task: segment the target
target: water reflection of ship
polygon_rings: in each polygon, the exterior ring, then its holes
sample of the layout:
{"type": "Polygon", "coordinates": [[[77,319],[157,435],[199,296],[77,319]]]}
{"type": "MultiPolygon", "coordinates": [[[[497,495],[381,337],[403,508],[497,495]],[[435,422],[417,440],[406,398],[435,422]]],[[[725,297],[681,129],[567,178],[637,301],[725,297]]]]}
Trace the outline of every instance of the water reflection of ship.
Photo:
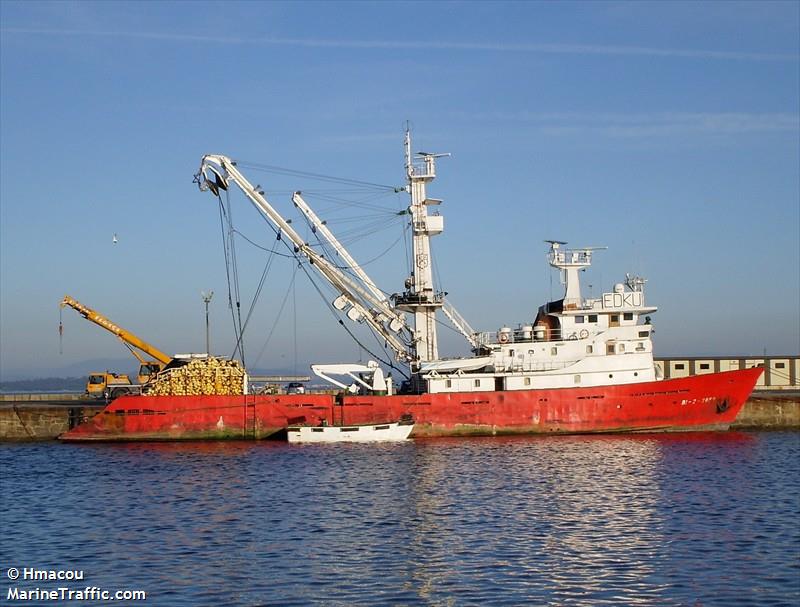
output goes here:
{"type": "Polygon", "coordinates": [[[498,437],[489,442],[477,439],[466,442],[449,439],[436,440],[435,448],[418,441],[415,451],[420,461],[412,470],[409,505],[417,520],[408,542],[416,557],[414,574],[420,598],[428,602],[450,577],[491,575],[491,571],[457,571],[461,563],[481,562],[481,554],[501,569],[505,561],[515,569],[531,571],[531,578],[540,579],[545,571],[555,604],[613,599],[606,594],[609,588],[626,588],[624,605],[639,599],[646,604],[658,605],[660,592],[668,588],[660,579],[660,553],[676,533],[669,525],[673,496],[670,479],[685,487],[687,462],[680,453],[703,457],[699,451],[726,452],[756,443],[746,432],[714,433],[651,434],[647,435],[547,437],[538,438],[498,437]],[[491,459],[492,476],[475,473],[483,458],[491,459]],[[671,461],[680,458],[673,470],[671,461]]]}

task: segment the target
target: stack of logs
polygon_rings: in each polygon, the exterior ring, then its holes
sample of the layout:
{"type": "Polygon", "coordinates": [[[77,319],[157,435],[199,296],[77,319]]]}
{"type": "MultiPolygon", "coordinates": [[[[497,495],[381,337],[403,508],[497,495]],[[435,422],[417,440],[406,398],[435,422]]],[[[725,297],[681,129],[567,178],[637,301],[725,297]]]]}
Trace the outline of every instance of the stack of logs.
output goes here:
{"type": "Polygon", "coordinates": [[[146,386],[144,393],[155,396],[189,396],[212,395],[239,395],[244,394],[245,372],[236,360],[232,360],[209,357],[210,358],[194,359],[187,364],[178,368],[168,369],[159,373],[153,381],[146,386]]]}

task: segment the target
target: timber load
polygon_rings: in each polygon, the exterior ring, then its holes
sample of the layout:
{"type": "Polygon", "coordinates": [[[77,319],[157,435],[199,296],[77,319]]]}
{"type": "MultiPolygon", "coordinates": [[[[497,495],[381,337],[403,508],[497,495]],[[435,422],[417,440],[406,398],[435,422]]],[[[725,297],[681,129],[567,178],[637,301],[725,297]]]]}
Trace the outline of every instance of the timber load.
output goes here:
{"type": "Polygon", "coordinates": [[[245,394],[246,373],[238,361],[213,357],[194,359],[182,366],[174,368],[168,368],[160,372],[144,389],[145,394],[155,396],[190,396],[213,395],[240,395],[245,394]]]}

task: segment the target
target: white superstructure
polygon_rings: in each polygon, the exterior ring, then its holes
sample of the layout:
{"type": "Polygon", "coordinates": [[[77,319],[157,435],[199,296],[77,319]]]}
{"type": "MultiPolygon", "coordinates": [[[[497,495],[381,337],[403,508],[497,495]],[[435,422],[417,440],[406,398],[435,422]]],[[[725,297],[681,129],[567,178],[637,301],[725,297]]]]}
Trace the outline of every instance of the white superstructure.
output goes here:
{"type": "Polygon", "coordinates": [[[643,278],[627,276],[625,283],[616,284],[612,291],[595,298],[582,298],[579,280],[579,271],[589,266],[594,248],[564,249],[561,241],[548,241],[551,247],[549,255],[550,265],[564,273],[565,293],[562,299],[541,306],[535,319],[528,324],[501,328],[496,332],[478,333],[475,357],[438,360],[421,365],[421,373],[427,381],[429,392],[485,391],[608,385],[649,381],[656,379],[652,355],[651,325],[647,315],[656,311],[657,307],[645,305],[643,278]]]}

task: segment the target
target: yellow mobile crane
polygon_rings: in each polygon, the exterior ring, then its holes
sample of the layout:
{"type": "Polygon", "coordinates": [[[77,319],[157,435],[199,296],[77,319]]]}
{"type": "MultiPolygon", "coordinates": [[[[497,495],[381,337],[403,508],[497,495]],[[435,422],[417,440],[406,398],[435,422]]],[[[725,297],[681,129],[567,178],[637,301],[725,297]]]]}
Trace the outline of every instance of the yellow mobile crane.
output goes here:
{"type": "Polygon", "coordinates": [[[88,395],[98,397],[109,396],[114,397],[124,394],[129,393],[148,381],[174,359],[128,331],[120,327],[99,313],[85,306],[69,296],[65,296],[60,304],[61,308],[68,306],[77,311],[81,316],[114,334],[119,338],[137,359],[140,363],[138,378],[139,386],[134,386],[127,375],[107,372],[91,373],[86,389],[88,395]],[[136,350],[140,350],[153,359],[146,359],[136,350]]]}

